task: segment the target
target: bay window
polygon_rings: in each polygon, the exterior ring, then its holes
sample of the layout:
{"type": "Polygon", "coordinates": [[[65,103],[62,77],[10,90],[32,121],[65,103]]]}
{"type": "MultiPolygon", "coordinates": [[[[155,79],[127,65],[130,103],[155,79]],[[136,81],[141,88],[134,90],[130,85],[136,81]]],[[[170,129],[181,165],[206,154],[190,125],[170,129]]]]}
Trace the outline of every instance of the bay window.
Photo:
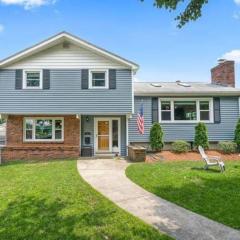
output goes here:
{"type": "Polygon", "coordinates": [[[24,136],[25,141],[38,141],[42,142],[47,141],[63,141],[64,127],[64,122],[63,118],[43,118],[39,117],[41,118],[25,118],[24,121],[24,136]]]}
{"type": "Polygon", "coordinates": [[[170,99],[160,99],[159,110],[160,111],[159,118],[161,122],[167,122],[192,123],[201,121],[204,122],[213,122],[213,101],[211,98],[207,99],[196,99],[190,98],[186,99],[180,98],[176,99],[172,99],[168,98],[170,99]]]}

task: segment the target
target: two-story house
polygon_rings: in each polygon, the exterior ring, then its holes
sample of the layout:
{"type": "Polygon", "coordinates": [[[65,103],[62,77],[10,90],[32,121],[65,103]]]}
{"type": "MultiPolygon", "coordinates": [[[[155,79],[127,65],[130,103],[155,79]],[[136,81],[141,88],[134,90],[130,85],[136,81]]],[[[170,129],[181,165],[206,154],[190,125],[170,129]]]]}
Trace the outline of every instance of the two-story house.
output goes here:
{"type": "Polygon", "coordinates": [[[63,32],[12,56],[0,62],[0,114],[7,119],[6,146],[3,152],[3,159],[55,158],[76,157],[91,152],[95,154],[118,152],[122,156],[126,155],[126,146],[128,142],[128,121],[133,112],[133,84],[132,77],[138,68],[138,65],[105,50],[80,39],[68,33],[63,32]]]}
{"type": "Polygon", "coordinates": [[[127,152],[127,146],[131,143],[148,143],[150,128],[153,122],[159,121],[164,129],[166,142],[171,142],[177,139],[182,139],[192,142],[194,137],[194,127],[199,120],[208,124],[210,141],[233,140],[234,128],[239,115],[239,102],[240,90],[235,88],[234,67],[234,62],[230,61],[222,62],[212,70],[212,83],[185,83],[181,82],[169,83],[133,83],[133,76],[138,69],[138,65],[121,57],[87,42],[66,32],[61,33],[5,59],[0,62],[0,116],[7,119],[6,130],[6,142],[2,154],[3,160],[22,159],[30,159],[73,158],[81,156],[115,154],[126,156],[127,152]],[[144,134],[139,134],[135,118],[142,103],[144,108],[145,128],[144,134]]]}

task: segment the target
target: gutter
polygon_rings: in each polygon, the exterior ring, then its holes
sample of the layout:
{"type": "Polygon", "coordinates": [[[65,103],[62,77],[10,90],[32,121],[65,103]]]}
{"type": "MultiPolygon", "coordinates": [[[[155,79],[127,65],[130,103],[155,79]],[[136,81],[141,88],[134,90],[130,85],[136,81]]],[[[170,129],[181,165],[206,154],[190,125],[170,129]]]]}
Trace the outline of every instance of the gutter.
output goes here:
{"type": "Polygon", "coordinates": [[[173,97],[180,96],[178,97],[195,96],[202,96],[200,97],[209,96],[231,96],[240,97],[240,91],[236,91],[238,92],[209,92],[205,93],[201,92],[181,93],[166,92],[164,93],[142,93],[140,92],[136,93],[135,91],[134,96],[139,96],[139,97],[143,96],[147,96],[164,97],[173,97]]]}

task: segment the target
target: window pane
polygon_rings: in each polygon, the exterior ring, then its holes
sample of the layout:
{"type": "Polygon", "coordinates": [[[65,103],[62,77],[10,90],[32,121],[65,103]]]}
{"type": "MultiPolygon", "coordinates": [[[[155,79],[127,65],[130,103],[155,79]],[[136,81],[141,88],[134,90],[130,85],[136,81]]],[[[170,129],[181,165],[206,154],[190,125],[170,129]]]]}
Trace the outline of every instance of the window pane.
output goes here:
{"type": "Polygon", "coordinates": [[[26,130],[26,139],[29,140],[33,139],[33,131],[31,130],[26,130]]]}
{"type": "Polygon", "coordinates": [[[62,124],[62,120],[55,120],[55,139],[60,140],[58,139],[62,139],[62,131],[63,127],[62,124]]]}
{"type": "Polygon", "coordinates": [[[161,110],[171,110],[171,105],[170,101],[165,101],[163,102],[162,100],[161,105],[161,110]]]}
{"type": "Polygon", "coordinates": [[[115,147],[119,147],[118,138],[118,120],[113,120],[112,123],[112,146],[115,147]]]}
{"type": "Polygon", "coordinates": [[[209,101],[200,101],[200,110],[209,110],[209,101]]]}
{"type": "Polygon", "coordinates": [[[200,111],[200,120],[210,120],[209,111],[200,111]]]}
{"type": "Polygon", "coordinates": [[[60,130],[62,129],[62,120],[56,120],[55,123],[55,129],[60,130]]]}
{"type": "Polygon", "coordinates": [[[62,130],[56,130],[55,133],[55,139],[57,140],[61,140],[62,138],[62,130]]]}
{"type": "Polygon", "coordinates": [[[42,140],[52,139],[52,120],[37,120],[36,123],[36,128],[35,126],[36,130],[35,137],[37,139],[44,139],[42,140]]]}
{"type": "Polygon", "coordinates": [[[105,85],[105,80],[93,80],[92,85],[92,86],[99,87],[104,87],[105,85]]]}
{"type": "Polygon", "coordinates": [[[29,130],[33,129],[33,120],[31,119],[27,119],[25,123],[26,130],[29,130]]]}
{"type": "Polygon", "coordinates": [[[166,120],[164,121],[171,120],[171,112],[169,111],[163,111],[161,114],[161,120],[166,120]]]}
{"type": "Polygon", "coordinates": [[[105,80],[105,72],[92,72],[92,79],[97,80],[105,80]]]}
{"type": "Polygon", "coordinates": [[[105,72],[92,72],[92,86],[100,87],[104,87],[105,85],[105,72]]]}
{"type": "Polygon", "coordinates": [[[174,104],[174,119],[177,120],[197,120],[196,107],[196,102],[194,101],[175,101],[174,104]]]}
{"type": "Polygon", "coordinates": [[[39,87],[40,85],[40,72],[27,72],[26,75],[27,82],[26,80],[27,87],[39,87]]]}

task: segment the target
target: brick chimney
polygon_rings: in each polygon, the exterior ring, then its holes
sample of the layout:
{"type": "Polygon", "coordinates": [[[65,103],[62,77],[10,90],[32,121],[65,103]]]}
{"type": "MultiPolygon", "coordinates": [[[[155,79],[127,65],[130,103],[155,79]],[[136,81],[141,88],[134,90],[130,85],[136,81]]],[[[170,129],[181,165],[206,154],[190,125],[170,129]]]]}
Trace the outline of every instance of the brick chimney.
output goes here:
{"type": "Polygon", "coordinates": [[[217,66],[211,69],[211,80],[212,84],[216,84],[225,86],[230,87],[235,87],[235,62],[233,61],[222,59],[220,59],[217,66]]]}

